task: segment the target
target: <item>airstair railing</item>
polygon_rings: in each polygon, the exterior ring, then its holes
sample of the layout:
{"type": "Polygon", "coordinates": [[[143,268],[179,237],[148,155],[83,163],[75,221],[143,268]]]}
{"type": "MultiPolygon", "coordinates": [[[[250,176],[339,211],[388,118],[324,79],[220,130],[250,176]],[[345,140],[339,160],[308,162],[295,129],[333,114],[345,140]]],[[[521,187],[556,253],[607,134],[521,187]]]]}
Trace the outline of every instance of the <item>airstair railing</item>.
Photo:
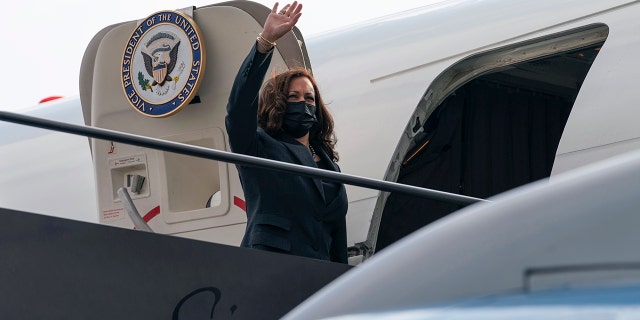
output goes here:
{"type": "Polygon", "coordinates": [[[125,210],[133,223],[135,228],[138,230],[153,233],[153,231],[148,224],[147,224],[139,213],[128,192],[126,188],[119,188],[117,191],[118,197],[121,201],[125,210]]]}
{"type": "Polygon", "coordinates": [[[67,123],[56,121],[5,111],[0,111],[0,120],[35,127],[104,140],[117,142],[170,152],[207,159],[232,163],[239,165],[255,167],[326,180],[388,192],[395,192],[464,206],[479,202],[488,202],[487,200],[429,189],[387,181],[374,179],[283,162],[213,149],[153,138],[101,128],[67,123]]]}

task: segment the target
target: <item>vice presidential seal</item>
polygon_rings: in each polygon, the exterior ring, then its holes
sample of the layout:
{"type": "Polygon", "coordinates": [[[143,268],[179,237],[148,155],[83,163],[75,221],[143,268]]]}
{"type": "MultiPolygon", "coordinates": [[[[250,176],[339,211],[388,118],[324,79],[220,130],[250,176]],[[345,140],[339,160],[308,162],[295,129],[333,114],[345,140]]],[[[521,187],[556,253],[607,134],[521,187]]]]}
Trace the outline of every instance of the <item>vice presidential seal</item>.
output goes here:
{"type": "Polygon", "coordinates": [[[205,53],[200,30],[190,17],[178,11],[161,11],[149,16],[140,23],[132,33],[125,46],[121,68],[121,79],[125,96],[133,108],[144,115],[152,117],[164,117],[172,115],[187,105],[196,94],[204,73],[205,63],[205,53]]]}

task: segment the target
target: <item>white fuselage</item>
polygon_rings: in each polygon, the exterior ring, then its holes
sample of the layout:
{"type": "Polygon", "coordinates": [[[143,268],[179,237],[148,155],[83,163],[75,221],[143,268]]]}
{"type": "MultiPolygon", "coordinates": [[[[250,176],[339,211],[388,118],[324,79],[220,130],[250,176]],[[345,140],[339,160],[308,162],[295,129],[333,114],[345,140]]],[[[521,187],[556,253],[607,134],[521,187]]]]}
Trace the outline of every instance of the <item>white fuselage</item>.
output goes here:
{"type": "MultiPolygon", "coordinates": [[[[318,35],[305,41],[312,68],[325,100],[334,116],[342,172],[377,179],[395,180],[397,172],[395,168],[405,155],[412,137],[409,131],[419,114],[423,122],[444,98],[460,84],[443,83],[442,75],[449,71],[462,78],[470,79],[488,71],[479,66],[455,72],[458,63],[473,63],[504,48],[517,48],[520,43],[531,44],[540,39],[598,25],[606,26],[608,34],[603,36],[604,44],[581,86],[557,149],[552,175],[636,149],[640,146],[640,127],[636,123],[640,111],[635,106],[640,91],[635,89],[638,66],[636,55],[640,48],[639,30],[640,2],[625,0],[593,1],[461,1],[453,0],[374,20],[342,30],[318,35]]],[[[94,222],[107,211],[97,203],[106,199],[113,204],[103,182],[96,182],[96,166],[104,166],[109,160],[92,157],[96,147],[104,149],[108,142],[96,142],[91,149],[87,138],[0,123],[0,207],[94,222]]],[[[347,187],[350,206],[348,218],[349,245],[366,241],[373,212],[381,210],[378,191],[355,187],[347,187]]],[[[236,244],[243,229],[242,221],[230,223],[228,229],[223,225],[200,225],[195,215],[192,221],[177,229],[161,227],[163,232],[212,241],[236,244]],[[214,237],[201,231],[207,228],[217,229],[214,237]]],[[[84,124],[79,99],[70,98],[39,106],[28,114],[78,124],[84,124]]],[[[230,198],[239,188],[235,170],[229,165],[230,198]]],[[[119,114],[106,112],[101,119],[94,112],[93,117],[99,124],[119,114]]],[[[496,69],[510,65],[506,59],[496,64],[496,69]]],[[[150,164],[151,175],[161,171],[150,164]]],[[[222,124],[223,111],[215,115],[222,124]]],[[[183,137],[173,131],[177,141],[183,137]]],[[[154,131],[136,128],[141,133],[154,131]]],[[[167,221],[168,225],[175,226],[177,222],[167,221]]]]}

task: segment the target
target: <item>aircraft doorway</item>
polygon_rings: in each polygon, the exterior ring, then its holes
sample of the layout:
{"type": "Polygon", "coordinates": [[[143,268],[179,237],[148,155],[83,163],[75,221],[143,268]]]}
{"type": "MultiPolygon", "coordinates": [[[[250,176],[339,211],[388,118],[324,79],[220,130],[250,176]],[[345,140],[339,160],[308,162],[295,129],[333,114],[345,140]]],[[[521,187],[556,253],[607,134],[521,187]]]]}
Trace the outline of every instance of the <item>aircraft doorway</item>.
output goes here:
{"type": "MultiPolygon", "coordinates": [[[[483,72],[480,76],[468,78],[444,97],[441,103],[436,105],[420,128],[414,127],[415,135],[407,147],[397,172],[397,182],[480,198],[487,198],[510,189],[550,176],[558,146],[566,123],[581,85],[605,40],[560,52],[556,52],[483,72]]],[[[392,194],[387,197],[380,219],[375,250],[380,250],[410,233],[459,209],[456,205],[396,194],[392,194]]]]}

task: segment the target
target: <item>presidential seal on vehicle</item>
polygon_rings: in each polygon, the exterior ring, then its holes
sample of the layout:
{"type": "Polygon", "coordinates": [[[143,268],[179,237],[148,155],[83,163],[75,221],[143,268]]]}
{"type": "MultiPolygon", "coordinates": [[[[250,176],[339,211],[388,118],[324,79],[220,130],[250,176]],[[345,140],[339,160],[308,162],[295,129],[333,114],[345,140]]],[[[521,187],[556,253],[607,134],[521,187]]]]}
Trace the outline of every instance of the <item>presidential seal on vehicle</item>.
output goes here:
{"type": "Polygon", "coordinates": [[[121,73],[122,86],[127,100],[134,109],[147,116],[154,117],[165,117],[174,114],[189,104],[196,94],[204,73],[205,65],[205,51],[201,33],[194,20],[189,16],[177,11],[160,11],[148,17],[141,22],[132,33],[126,44],[122,58],[121,73]]]}

